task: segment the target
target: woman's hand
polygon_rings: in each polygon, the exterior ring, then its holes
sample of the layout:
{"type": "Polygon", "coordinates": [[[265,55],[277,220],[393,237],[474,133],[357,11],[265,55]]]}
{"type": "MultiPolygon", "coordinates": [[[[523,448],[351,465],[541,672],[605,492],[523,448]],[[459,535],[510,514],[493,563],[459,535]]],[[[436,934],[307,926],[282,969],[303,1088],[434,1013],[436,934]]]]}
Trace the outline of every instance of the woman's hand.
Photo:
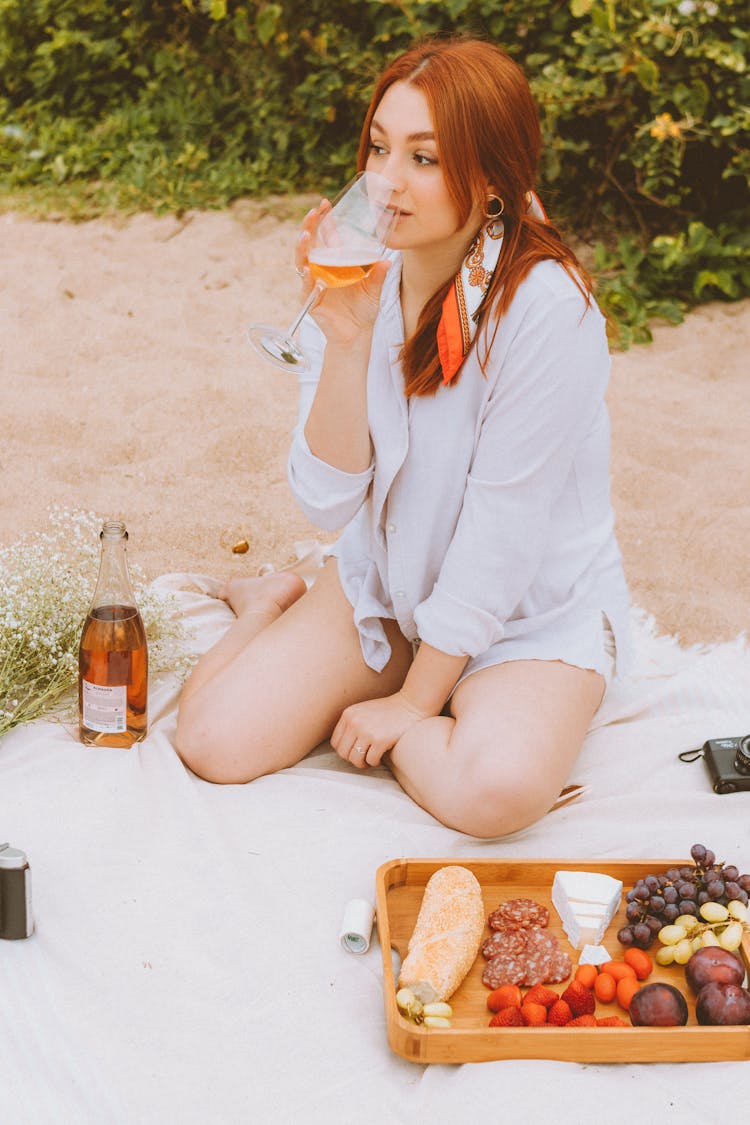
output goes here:
{"type": "Polygon", "coordinates": [[[352,705],[344,711],[331,736],[331,744],[341,758],[358,768],[377,766],[385,753],[391,749],[407,730],[418,722],[431,716],[416,709],[401,693],[397,692],[393,695],[352,705]]]}
{"type": "MultiPolygon", "coordinates": [[[[338,343],[345,347],[349,346],[360,333],[371,331],[378,314],[381,291],[390,263],[386,261],[378,261],[363,281],[350,285],[324,289],[311,311],[313,316],[330,342],[338,343]]],[[[314,235],[320,220],[332,209],[329,201],[323,200],[320,206],[311,210],[305,217],[295,250],[295,266],[303,281],[305,301],[309,295],[315,283],[309,268],[308,254],[314,242],[314,235]]]]}

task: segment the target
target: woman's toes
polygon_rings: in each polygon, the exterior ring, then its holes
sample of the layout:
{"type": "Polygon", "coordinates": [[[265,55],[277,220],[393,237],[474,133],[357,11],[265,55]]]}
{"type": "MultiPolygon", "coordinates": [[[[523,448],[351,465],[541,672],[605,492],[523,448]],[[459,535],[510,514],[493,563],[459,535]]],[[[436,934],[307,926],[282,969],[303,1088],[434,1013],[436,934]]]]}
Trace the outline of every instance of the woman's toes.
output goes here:
{"type": "Polygon", "coordinates": [[[274,572],[260,577],[232,578],[227,581],[218,595],[229,604],[236,615],[250,611],[268,613],[272,616],[277,616],[291,606],[306,590],[306,584],[300,576],[292,572],[274,572]]]}
{"type": "Polygon", "coordinates": [[[307,586],[303,579],[294,572],[288,571],[266,576],[267,578],[278,580],[273,594],[274,600],[283,611],[288,608],[306,592],[307,586]]]}

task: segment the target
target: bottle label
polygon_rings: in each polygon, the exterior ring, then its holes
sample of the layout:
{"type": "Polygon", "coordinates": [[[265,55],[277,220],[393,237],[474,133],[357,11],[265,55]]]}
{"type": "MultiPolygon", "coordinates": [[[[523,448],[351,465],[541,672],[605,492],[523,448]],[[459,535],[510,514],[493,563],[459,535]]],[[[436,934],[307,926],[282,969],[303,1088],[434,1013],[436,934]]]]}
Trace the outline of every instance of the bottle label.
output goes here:
{"type": "Polygon", "coordinates": [[[82,683],[82,701],[83,723],[88,729],[102,733],[124,733],[127,728],[126,714],[127,702],[127,686],[105,686],[92,683],[84,679],[82,683]]]}

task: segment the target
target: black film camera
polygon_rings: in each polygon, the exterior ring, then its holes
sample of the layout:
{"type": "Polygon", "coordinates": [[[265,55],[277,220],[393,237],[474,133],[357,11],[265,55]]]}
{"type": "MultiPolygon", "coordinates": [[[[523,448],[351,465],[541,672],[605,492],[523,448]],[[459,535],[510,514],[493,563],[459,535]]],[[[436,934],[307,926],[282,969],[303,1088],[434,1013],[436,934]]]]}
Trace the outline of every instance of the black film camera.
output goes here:
{"type": "Polygon", "coordinates": [[[702,753],[715,793],[724,794],[750,789],[750,734],[743,737],[716,739],[705,742],[702,748],[702,753]]]}

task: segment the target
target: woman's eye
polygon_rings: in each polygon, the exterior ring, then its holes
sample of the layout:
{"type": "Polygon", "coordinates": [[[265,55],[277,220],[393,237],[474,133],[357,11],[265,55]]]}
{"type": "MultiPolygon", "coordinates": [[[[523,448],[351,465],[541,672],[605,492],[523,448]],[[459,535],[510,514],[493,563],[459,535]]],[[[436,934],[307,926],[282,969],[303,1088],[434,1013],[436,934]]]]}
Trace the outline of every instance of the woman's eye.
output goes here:
{"type": "Polygon", "coordinates": [[[383,155],[385,152],[385,148],[381,145],[371,141],[370,146],[370,152],[374,155],[383,155]]]}
{"type": "Polygon", "coordinates": [[[414,153],[414,159],[417,164],[421,166],[429,166],[437,164],[437,160],[435,157],[422,153],[414,153]]]}

